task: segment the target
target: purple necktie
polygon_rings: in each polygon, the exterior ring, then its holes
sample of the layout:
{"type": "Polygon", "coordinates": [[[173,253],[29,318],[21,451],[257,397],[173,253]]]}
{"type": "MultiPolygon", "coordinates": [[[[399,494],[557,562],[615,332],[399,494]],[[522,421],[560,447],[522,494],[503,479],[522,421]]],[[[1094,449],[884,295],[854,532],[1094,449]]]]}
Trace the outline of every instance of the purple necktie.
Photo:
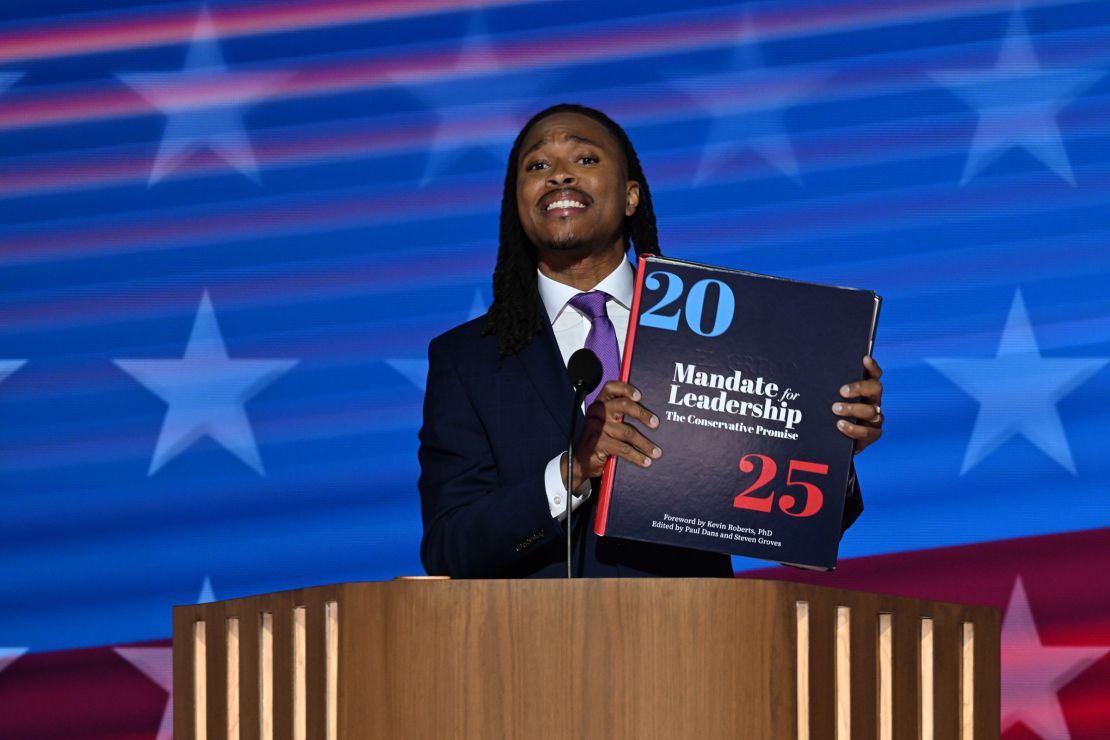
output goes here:
{"type": "Polygon", "coordinates": [[[587,396],[585,403],[587,408],[596,398],[606,381],[619,379],[620,367],[619,353],[615,330],[606,310],[606,304],[610,297],[607,293],[594,291],[577,295],[568,303],[588,317],[592,323],[584,347],[594,352],[600,361],[603,369],[602,380],[596,389],[587,396]]]}

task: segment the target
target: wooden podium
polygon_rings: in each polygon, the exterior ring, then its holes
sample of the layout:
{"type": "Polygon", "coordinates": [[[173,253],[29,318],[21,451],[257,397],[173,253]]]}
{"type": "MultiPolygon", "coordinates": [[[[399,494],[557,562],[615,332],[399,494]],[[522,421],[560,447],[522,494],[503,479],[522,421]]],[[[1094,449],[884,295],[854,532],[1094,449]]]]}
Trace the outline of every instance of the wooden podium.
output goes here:
{"type": "Polygon", "coordinates": [[[300,740],[511,738],[676,740],[918,738],[923,740],[992,739],[999,737],[999,611],[764,580],[666,579],[585,579],[577,580],[487,581],[407,580],[326,586],[174,609],[174,730],[177,740],[225,739],[300,740]]]}

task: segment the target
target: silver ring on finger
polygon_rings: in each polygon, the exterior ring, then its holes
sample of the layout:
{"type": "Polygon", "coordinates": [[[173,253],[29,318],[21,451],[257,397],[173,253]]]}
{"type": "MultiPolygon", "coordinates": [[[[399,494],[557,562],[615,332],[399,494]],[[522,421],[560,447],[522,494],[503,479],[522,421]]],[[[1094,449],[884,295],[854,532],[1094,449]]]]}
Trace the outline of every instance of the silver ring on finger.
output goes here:
{"type": "Polygon", "coordinates": [[[605,463],[608,458],[608,454],[603,451],[599,450],[595,452],[595,456],[600,463],[605,463]]]}
{"type": "Polygon", "coordinates": [[[882,411],[880,405],[874,405],[875,413],[870,422],[875,423],[882,421],[882,411]]]}

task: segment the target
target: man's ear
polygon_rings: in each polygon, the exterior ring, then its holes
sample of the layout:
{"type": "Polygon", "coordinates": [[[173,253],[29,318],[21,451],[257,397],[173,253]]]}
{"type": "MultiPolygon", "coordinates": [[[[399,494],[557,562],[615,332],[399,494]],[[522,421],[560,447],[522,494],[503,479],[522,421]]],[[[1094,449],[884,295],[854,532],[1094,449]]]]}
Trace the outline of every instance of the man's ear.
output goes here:
{"type": "Polygon", "coordinates": [[[626,217],[630,217],[634,215],[639,204],[640,198],[640,183],[629,179],[626,184],[626,207],[625,211],[626,217]]]}

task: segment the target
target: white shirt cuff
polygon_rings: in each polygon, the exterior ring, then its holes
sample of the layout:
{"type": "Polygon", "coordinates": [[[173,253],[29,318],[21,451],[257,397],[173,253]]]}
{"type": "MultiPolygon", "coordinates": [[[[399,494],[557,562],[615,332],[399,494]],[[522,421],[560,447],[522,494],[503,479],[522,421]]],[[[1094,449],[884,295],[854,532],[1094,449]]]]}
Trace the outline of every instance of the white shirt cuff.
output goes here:
{"type": "MultiPolygon", "coordinates": [[[[566,500],[565,467],[560,465],[562,455],[560,453],[547,464],[545,471],[545,488],[551,514],[554,519],[561,521],[566,518],[566,500]]],[[[588,499],[592,492],[591,480],[587,479],[578,488],[571,497],[571,511],[575,510],[588,499]]]]}

